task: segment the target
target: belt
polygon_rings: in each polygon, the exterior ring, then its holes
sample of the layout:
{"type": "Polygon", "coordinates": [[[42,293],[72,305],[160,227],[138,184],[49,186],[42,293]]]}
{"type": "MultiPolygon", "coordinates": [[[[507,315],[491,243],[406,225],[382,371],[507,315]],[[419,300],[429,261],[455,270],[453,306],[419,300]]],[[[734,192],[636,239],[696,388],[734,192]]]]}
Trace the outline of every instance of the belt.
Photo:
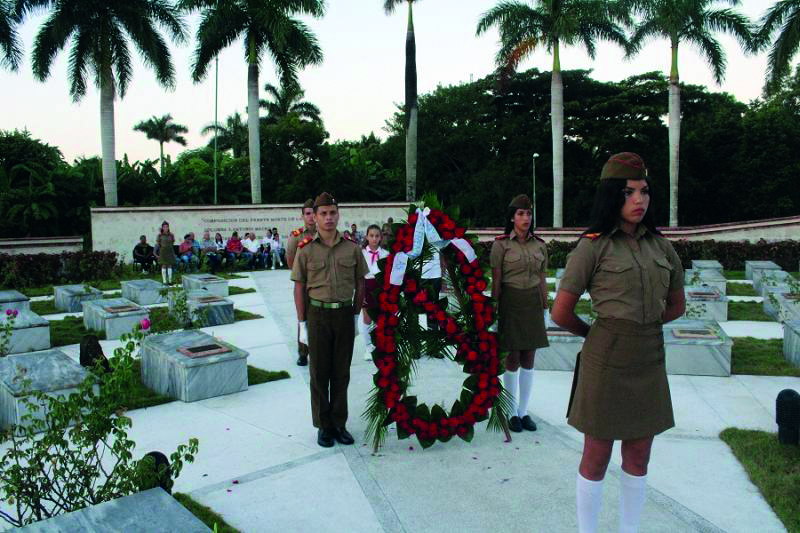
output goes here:
{"type": "Polygon", "coordinates": [[[313,299],[309,299],[311,305],[317,307],[327,309],[337,309],[353,305],[352,304],[352,301],[336,302],[324,302],[313,299]]]}

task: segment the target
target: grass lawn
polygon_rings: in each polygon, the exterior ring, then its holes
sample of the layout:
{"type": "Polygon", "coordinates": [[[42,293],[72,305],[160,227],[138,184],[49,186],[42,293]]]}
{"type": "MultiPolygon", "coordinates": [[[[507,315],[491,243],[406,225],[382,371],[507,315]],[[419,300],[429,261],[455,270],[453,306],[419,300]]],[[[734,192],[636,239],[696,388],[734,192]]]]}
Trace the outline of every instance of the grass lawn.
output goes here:
{"type": "Polygon", "coordinates": [[[771,339],[767,340],[750,337],[735,337],[732,349],[732,374],[779,376],[793,376],[800,377],[800,368],[794,366],[783,357],[783,339],[771,339]]]}
{"type": "Polygon", "coordinates": [[[727,283],[727,296],[758,296],[758,295],[752,285],[748,284],[738,283],[727,283]]]}
{"type": "Polygon", "coordinates": [[[81,343],[83,336],[89,333],[93,333],[101,340],[105,340],[105,332],[87,331],[84,326],[82,317],[68,316],[58,320],[50,320],[50,330],[51,346],[55,347],[81,343]]]}
{"type": "Polygon", "coordinates": [[[31,307],[31,311],[39,315],[44,315],[60,313],[63,312],[55,308],[55,303],[53,298],[39,301],[34,301],[30,302],[31,307]]]}
{"type": "Polygon", "coordinates": [[[728,320],[753,321],[763,321],[772,322],[775,320],[765,313],[761,302],[728,302],[728,320]]]}
{"type": "Polygon", "coordinates": [[[741,271],[723,270],[723,275],[726,279],[733,280],[743,280],[747,279],[745,275],[747,273],[743,270],[741,271]]]}
{"type": "Polygon", "coordinates": [[[232,296],[242,294],[253,293],[257,292],[256,289],[250,288],[243,288],[235,286],[229,286],[229,295],[232,296]]]}
{"type": "Polygon", "coordinates": [[[238,533],[239,531],[226,523],[222,516],[216,513],[208,507],[201,504],[190,497],[189,495],[181,493],[176,493],[172,495],[176,500],[213,531],[217,533],[238,533]]]}
{"type": "Polygon", "coordinates": [[[755,484],[788,531],[793,532],[800,531],[800,466],[800,447],[780,444],[776,434],[762,431],[728,428],[720,433],[720,438],[729,445],[733,453],[743,466],[751,481],[755,484]]]}
{"type": "Polygon", "coordinates": [[[263,318],[263,316],[255,313],[253,313],[239,309],[234,309],[234,317],[235,321],[251,320],[263,318]]]}

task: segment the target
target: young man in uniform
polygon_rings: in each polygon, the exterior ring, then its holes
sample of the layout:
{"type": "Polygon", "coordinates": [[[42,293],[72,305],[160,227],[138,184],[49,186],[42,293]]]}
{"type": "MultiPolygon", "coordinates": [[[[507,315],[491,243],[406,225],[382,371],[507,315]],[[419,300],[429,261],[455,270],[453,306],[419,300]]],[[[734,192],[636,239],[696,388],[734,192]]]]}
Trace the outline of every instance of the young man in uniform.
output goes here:
{"type": "MultiPolygon", "coordinates": [[[[289,269],[293,268],[294,261],[297,251],[299,243],[307,238],[313,238],[316,234],[316,221],[314,215],[314,200],[309,198],[302,206],[301,212],[304,225],[299,228],[292,231],[286,246],[286,258],[289,269]]],[[[298,323],[297,331],[298,353],[297,366],[306,366],[308,363],[308,347],[306,343],[300,341],[299,335],[300,327],[298,323]]]]}
{"type": "Polygon", "coordinates": [[[304,239],[299,245],[290,278],[295,282],[294,297],[301,340],[307,339],[310,353],[310,382],[313,425],[318,429],[317,443],[323,447],[332,447],[335,440],[344,445],[354,444],[354,439],[345,426],[348,414],[347,398],[356,322],[359,318],[364,295],[364,278],[369,270],[360,248],[354,243],[344,239],[337,229],[339,219],[338,204],[329,193],[321,193],[313,206],[317,230],[316,237],[304,239]]]}

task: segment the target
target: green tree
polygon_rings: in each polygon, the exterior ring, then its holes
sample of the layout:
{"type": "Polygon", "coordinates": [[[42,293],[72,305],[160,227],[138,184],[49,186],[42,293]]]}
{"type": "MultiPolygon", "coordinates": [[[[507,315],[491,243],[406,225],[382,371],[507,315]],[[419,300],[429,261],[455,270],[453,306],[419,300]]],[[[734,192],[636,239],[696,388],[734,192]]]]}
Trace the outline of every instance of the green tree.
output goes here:
{"type": "Polygon", "coordinates": [[[3,54],[0,57],[0,65],[13,71],[17,71],[22,57],[22,51],[18,36],[17,29],[19,20],[14,13],[12,0],[0,0],[0,50],[3,54]]]}
{"type": "Polygon", "coordinates": [[[618,23],[628,21],[627,12],[619,2],[600,0],[537,0],[533,6],[513,0],[502,2],[482,15],[477,27],[477,35],[482,34],[497,25],[500,35],[501,47],[496,56],[496,63],[503,72],[514,71],[521,61],[538,48],[543,47],[552,54],[553,62],[551,85],[551,114],[553,166],[553,227],[563,227],[564,147],[564,109],[563,86],[560,61],[560,47],[581,44],[593,60],[595,56],[597,39],[604,39],[626,47],[627,41],[624,31],[618,23]]]}
{"type": "Polygon", "coordinates": [[[133,127],[134,131],[139,131],[145,133],[146,137],[149,139],[158,141],[160,146],[160,175],[164,175],[164,144],[168,142],[175,142],[184,146],[187,144],[186,139],[180,134],[188,132],[188,128],[182,125],[174,123],[171,114],[167,114],[160,117],[154,116],[147,120],[140,122],[133,127]]]}
{"type": "Polygon", "coordinates": [[[265,92],[270,96],[271,100],[260,100],[260,107],[268,110],[265,119],[269,124],[274,124],[290,114],[295,114],[302,119],[310,121],[322,126],[321,110],[315,105],[302,99],[306,93],[295,80],[286,80],[278,87],[269,83],[265,84],[265,92]]]}
{"type": "Polygon", "coordinates": [[[765,84],[765,93],[770,94],[779,89],[781,82],[787,78],[791,71],[791,61],[800,47],[800,0],[779,0],[763,15],[759,22],[760,26],[756,40],[756,48],[763,48],[770,47],[765,84]],[[774,42],[772,40],[774,33],[779,29],[778,35],[774,42]]]}
{"type": "Polygon", "coordinates": [[[125,94],[132,75],[133,62],[131,57],[130,42],[135,46],[144,60],[154,71],[159,85],[170,89],[174,88],[174,69],[167,44],[157,28],[161,27],[174,42],[181,43],[185,40],[185,30],[178,12],[168,0],[127,0],[123,2],[88,2],[81,0],[19,0],[22,14],[35,9],[49,9],[50,13],[38,32],[34,42],[32,57],[34,76],[41,81],[47,80],[56,55],[72,41],[69,62],[70,95],[76,103],[86,94],[88,74],[92,73],[100,90],[101,134],[105,206],[117,206],[117,196],[114,121],[114,100],[117,94],[122,98],[125,94]]]}
{"type": "MultiPolygon", "coordinates": [[[[751,23],[747,17],[729,8],[715,9],[716,0],[632,0],[631,5],[633,13],[641,18],[631,38],[629,55],[635,55],[649,39],[662,37],[669,41],[671,49],[671,66],[669,78],[669,152],[670,156],[669,225],[673,227],[678,226],[678,189],[680,158],[680,134],[681,122],[678,53],[680,42],[693,44],[708,63],[716,82],[721,83],[724,78],[726,60],[723,48],[714,36],[715,32],[729,33],[736,37],[744,49],[750,50],[753,42],[751,23]]],[[[720,3],[735,6],[739,4],[739,0],[724,0],[720,3]]]]}
{"type": "Polygon", "coordinates": [[[308,65],[322,63],[322,52],[316,37],[306,25],[292,15],[310,15],[316,18],[324,15],[324,0],[263,0],[258,2],[250,0],[183,0],[181,4],[185,9],[201,11],[201,21],[196,34],[197,43],[193,59],[192,76],[197,83],[206,76],[211,61],[224,49],[240,37],[244,37],[245,58],[248,66],[248,119],[251,190],[252,204],[261,203],[261,178],[259,117],[259,65],[264,54],[268,54],[274,62],[280,77],[286,79],[295,79],[298,70],[308,65]]]}
{"type": "Polygon", "coordinates": [[[396,7],[404,1],[408,2],[408,19],[405,51],[406,55],[405,74],[405,127],[406,135],[405,156],[406,178],[406,201],[414,201],[417,196],[417,147],[418,125],[417,78],[415,34],[413,20],[413,4],[419,0],[384,0],[384,9],[387,14],[393,14],[396,7]]]}
{"type": "MultiPolygon", "coordinates": [[[[248,154],[248,126],[238,111],[227,118],[224,124],[219,123],[215,126],[213,123],[206,126],[200,131],[204,135],[216,132],[218,149],[224,151],[231,150],[234,158],[238,158],[248,154]]],[[[208,145],[209,148],[214,148],[214,139],[212,138],[208,145]]]]}

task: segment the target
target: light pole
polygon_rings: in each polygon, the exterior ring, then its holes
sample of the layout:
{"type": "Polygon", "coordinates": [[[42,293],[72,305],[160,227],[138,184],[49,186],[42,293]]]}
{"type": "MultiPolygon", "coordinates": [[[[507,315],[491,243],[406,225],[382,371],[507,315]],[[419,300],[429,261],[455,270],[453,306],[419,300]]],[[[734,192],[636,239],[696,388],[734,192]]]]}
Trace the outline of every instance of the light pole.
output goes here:
{"type": "Polygon", "coordinates": [[[533,166],[532,164],[533,192],[532,198],[533,214],[533,228],[536,228],[536,170],[535,172],[536,159],[539,157],[539,153],[533,153],[532,158],[533,166]]]}
{"type": "Polygon", "coordinates": [[[214,111],[214,161],[213,159],[214,167],[214,205],[217,205],[217,150],[218,122],[218,117],[217,113],[218,109],[218,57],[215,57],[215,97],[214,104],[215,102],[214,111]]]}

